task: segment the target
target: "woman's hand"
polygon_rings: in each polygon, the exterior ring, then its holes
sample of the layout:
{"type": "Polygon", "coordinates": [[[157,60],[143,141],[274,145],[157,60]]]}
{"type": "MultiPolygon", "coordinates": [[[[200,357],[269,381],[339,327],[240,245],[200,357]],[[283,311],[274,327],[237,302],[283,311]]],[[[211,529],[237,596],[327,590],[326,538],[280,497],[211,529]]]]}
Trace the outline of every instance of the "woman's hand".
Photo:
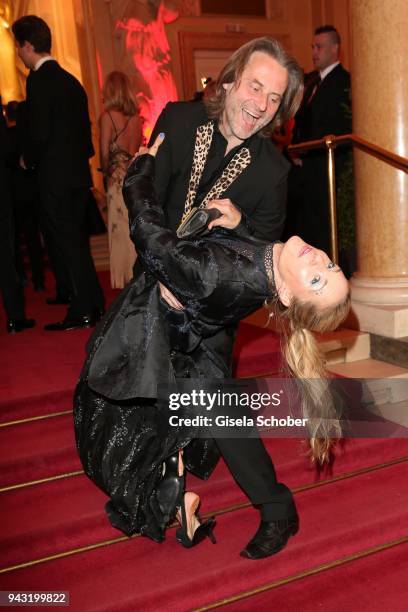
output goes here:
{"type": "Polygon", "coordinates": [[[160,146],[164,139],[165,135],[164,133],[160,133],[156,138],[152,146],[151,147],[141,146],[134,156],[133,157],[130,162],[129,165],[138,157],[142,155],[147,153],[155,157],[160,146]]]}
{"type": "Polygon", "coordinates": [[[162,143],[165,137],[165,133],[160,133],[156,138],[152,146],[147,149],[145,148],[144,152],[146,152],[151,155],[155,157],[157,153],[159,147],[162,143]]]}
{"type": "Polygon", "coordinates": [[[161,282],[158,282],[160,293],[163,300],[171,307],[176,310],[184,310],[184,306],[179,302],[172,292],[167,289],[161,282]]]}

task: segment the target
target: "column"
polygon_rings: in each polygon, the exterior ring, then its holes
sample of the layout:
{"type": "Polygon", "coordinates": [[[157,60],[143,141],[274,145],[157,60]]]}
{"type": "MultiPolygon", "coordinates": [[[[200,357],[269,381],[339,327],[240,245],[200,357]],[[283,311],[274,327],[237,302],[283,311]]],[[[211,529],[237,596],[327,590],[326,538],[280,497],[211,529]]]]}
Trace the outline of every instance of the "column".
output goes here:
{"type": "MultiPolygon", "coordinates": [[[[355,149],[356,222],[357,226],[357,270],[351,282],[353,307],[360,329],[391,337],[408,336],[408,174],[355,149]]],[[[408,153],[408,1],[401,0],[350,0],[350,10],[352,45],[352,76],[353,132],[371,142],[405,157],[408,153]]]]}

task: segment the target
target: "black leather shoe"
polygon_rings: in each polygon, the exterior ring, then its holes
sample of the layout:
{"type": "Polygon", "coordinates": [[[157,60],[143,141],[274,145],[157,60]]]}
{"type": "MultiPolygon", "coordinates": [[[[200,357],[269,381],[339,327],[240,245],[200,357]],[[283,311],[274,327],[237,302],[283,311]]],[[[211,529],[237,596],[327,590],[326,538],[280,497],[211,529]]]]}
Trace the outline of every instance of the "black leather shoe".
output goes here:
{"type": "Polygon", "coordinates": [[[44,326],[44,330],[49,331],[65,331],[83,328],[89,328],[94,326],[100,319],[100,315],[94,314],[89,314],[76,317],[70,317],[68,316],[62,321],[57,322],[48,324],[44,326]]]}
{"type": "Polygon", "coordinates": [[[46,298],[46,303],[49,305],[67,305],[71,302],[69,297],[59,296],[58,295],[54,298],[46,298]]]}
{"type": "Polygon", "coordinates": [[[166,524],[176,515],[177,501],[184,490],[184,474],[180,476],[178,472],[179,456],[178,452],[170,456],[165,461],[165,473],[163,477],[156,488],[155,495],[151,495],[150,504],[151,508],[159,525],[165,528],[166,524]]]}
{"type": "Polygon", "coordinates": [[[24,331],[22,330],[33,328],[37,322],[33,319],[8,319],[7,324],[7,333],[14,333],[24,331]]]}
{"type": "Polygon", "coordinates": [[[295,535],[299,528],[299,521],[298,517],[293,517],[295,518],[279,520],[271,522],[261,521],[259,528],[254,536],[247,545],[245,549],[240,552],[240,556],[254,560],[264,558],[277,553],[285,547],[290,536],[295,535]]]}

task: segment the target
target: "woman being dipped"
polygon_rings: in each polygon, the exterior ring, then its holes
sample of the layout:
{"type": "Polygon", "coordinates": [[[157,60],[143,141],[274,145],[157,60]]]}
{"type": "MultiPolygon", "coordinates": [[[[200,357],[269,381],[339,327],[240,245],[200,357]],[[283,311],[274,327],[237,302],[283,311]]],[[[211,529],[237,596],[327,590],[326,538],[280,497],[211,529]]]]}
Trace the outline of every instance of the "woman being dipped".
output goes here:
{"type": "Polygon", "coordinates": [[[100,131],[100,157],[101,165],[106,181],[107,206],[108,210],[108,226],[111,284],[112,288],[123,288],[133,275],[133,267],[136,257],[135,249],[129,235],[129,227],[127,210],[122,198],[122,184],[129,162],[141,145],[142,137],[142,123],[131,88],[130,80],[123,72],[115,71],[108,74],[103,89],[104,111],[99,119],[100,131]]]}
{"type": "MultiPolygon", "coordinates": [[[[221,441],[197,439],[197,429],[169,428],[169,413],[157,404],[157,385],[183,377],[217,379],[229,375],[207,350],[205,340],[222,327],[238,321],[263,304],[265,300],[279,300],[282,307],[280,315],[288,318],[289,330],[285,353],[291,372],[304,381],[303,402],[305,415],[314,418],[310,441],[312,457],[321,462],[328,458],[332,437],[340,435],[337,417],[324,376],[323,365],[311,332],[336,329],[349,310],[348,284],[341,271],[326,254],[306,244],[298,237],[293,237],[284,244],[256,241],[219,228],[199,239],[181,240],[165,226],[163,212],[156,202],[153,189],[154,155],[161,141],[157,139],[149,154],[138,157],[129,167],[123,191],[129,214],[131,233],[145,272],[127,287],[108,313],[93,338],[75,398],[75,424],[79,452],[87,475],[112,498],[107,510],[112,524],[129,534],[140,532],[158,541],[164,539],[164,528],[179,507],[180,530],[177,537],[185,547],[193,545],[211,533],[212,523],[200,524],[195,514],[199,499],[192,493],[185,494],[179,451],[183,450],[183,460],[188,470],[207,478],[219,457],[213,447],[221,441]],[[172,310],[161,300],[157,280],[169,288],[185,307],[183,311],[172,310]]],[[[286,511],[283,517],[271,523],[262,518],[260,528],[241,554],[253,559],[269,556],[282,548],[299,527],[296,510],[290,490],[275,479],[271,484],[275,501],[286,511]]],[[[255,479],[257,466],[249,466],[255,479]]]]}

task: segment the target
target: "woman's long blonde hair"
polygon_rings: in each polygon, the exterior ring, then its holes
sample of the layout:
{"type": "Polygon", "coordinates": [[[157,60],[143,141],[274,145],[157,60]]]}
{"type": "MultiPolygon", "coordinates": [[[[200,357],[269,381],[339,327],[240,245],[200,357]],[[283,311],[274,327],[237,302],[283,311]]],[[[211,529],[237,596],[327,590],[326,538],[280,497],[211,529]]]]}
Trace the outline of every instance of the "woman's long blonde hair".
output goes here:
{"type": "Polygon", "coordinates": [[[275,304],[275,309],[279,308],[279,317],[283,323],[287,321],[287,325],[281,324],[284,340],[283,353],[291,373],[300,383],[301,402],[303,415],[308,421],[310,452],[312,459],[322,464],[330,460],[331,450],[334,444],[342,435],[339,409],[329,388],[327,372],[324,363],[324,359],[312,332],[322,332],[332,331],[338,327],[346,318],[350,308],[350,297],[348,294],[342,303],[323,310],[317,310],[314,304],[301,302],[293,299],[289,307],[285,309],[281,304],[275,304]]]}
{"type": "Polygon", "coordinates": [[[107,75],[104,85],[102,93],[104,100],[104,105],[106,110],[116,110],[127,116],[132,116],[136,114],[137,110],[136,102],[132,92],[130,81],[126,74],[119,71],[113,71],[107,75]]]}

